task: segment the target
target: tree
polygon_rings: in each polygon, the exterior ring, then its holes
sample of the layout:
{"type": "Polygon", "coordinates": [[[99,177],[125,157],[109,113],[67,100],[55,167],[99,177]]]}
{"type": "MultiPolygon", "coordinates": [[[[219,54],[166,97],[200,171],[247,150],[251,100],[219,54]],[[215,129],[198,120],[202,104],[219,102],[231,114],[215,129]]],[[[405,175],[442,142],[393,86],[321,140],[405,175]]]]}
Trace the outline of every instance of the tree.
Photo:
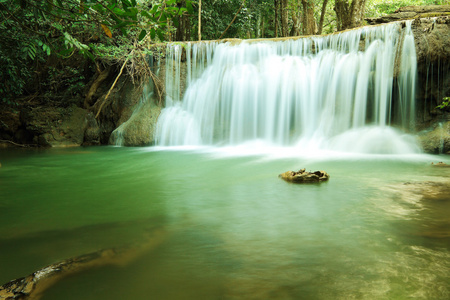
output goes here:
{"type": "Polygon", "coordinates": [[[283,37],[287,37],[289,35],[288,24],[289,21],[288,16],[289,18],[288,9],[288,0],[281,0],[281,7],[280,5],[281,11],[281,23],[282,35],[283,37]]]}
{"type": "Polygon", "coordinates": [[[201,0],[199,0],[198,17],[198,40],[201,41],[201,9],[202,11],[201,7],[201,3],[202,4],[201,0]]]}
{"type": "Polygon", "coordinates": [[[274,0],[275,13],[274,20],[275,36],[276,37],[278,37],[278,17],[279,5],[279,1],[281,0],[274,0]]]}
{"type": "Polygon", "coordinates": [[[57,93],[56,85],[65,82],[67,90],[80,85],[73,80],[84,77],[75,67],[67,69],[51,66],[49,61],[61,61],[67,58],[71,58],[78,53],[95,62],[96,68],[100,73],[103,69],[97,64],[97,60],[109,61],[113,64],[128,62],[131,67],[135,66],[129,58],[130,54],[142,60],[143,54],[132,50],[145,40],[163,41],[170,37],[173,30],[173,24],[177,25],[179,16],[192,12],[191,0],[156,0],[139,3],[135,0],[66,0],[0,0],[0,71],[1,75],[0,88],[1,102],[12,103],[17,95],[43,93],[43,88],[47,87],[57,93]]]}
{"type": "Polygon", "coordinates": [[[337,29],[339,31],[356,27],[361,26],[364,19],[364,16],[366,0],[352,0],[350,4],[349,0],[335,0],[335,5],[334,9],[336,13],[337,29]]]}
{"type": "Polygon", "coordinates": [[[323,27],[326,11],[327,6],[328,2],[328,0],[324,0],[322,6],[321,12],[320,19],[317,31],[317,34],[322,34],[323,27]]]}
{"type": "Polygon", "coordinates": [[[314,1],[312,0],[302,0],[303,12],[303,34],[306,35],[312,35],[316,33],[316,27],[314,13],[314,1]]]}

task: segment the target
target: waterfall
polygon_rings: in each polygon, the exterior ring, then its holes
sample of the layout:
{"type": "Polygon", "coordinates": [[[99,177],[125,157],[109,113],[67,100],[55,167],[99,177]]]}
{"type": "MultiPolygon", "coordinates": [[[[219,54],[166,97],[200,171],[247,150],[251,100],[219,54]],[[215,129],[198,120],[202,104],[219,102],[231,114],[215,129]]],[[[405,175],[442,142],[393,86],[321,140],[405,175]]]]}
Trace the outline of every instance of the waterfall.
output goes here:
{"type": "Polygon", "coordinates": [[[283,41],[243,41],[239,44],[210,42],[188,43],[186,47],[187,87],[181,101],[179,77],[181,46],[176,44],[168,45],[167,50],[166,88],[167,92],[166,107],[159,118],[155,137],[157,144],[163,146],[186,145],[236,145],[252,141],[261,141],[268,145],[299,147],[303,148],[314,147],[333,150],[384,153],[401,153],[418,151],[413,140],[391,127],[394,114],[401,119],[399,125],[405,130],[409,130],[414,119],[414,110],[416,59],[413,34],[410,20],[402,31],[402,23],[393,23],[381,26],[363,28],[323,37],[302,38],[283,41]],[[393,91],[396,87],[399,99],[393,108],[393,91]],[[398,79],[394,82],[394,72],[398,72],[398,79]]]}

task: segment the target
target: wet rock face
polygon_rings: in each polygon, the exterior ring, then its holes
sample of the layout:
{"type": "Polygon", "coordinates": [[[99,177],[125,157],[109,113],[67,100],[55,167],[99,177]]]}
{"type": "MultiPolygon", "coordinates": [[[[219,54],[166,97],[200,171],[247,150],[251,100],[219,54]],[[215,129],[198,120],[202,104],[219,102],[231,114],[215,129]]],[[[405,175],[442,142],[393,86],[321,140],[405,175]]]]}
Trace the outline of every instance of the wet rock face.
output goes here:
{"type": "Polygon", "coordinates": [[[443,98],[450,96],[450,64],[449,60],[450,54],[450,16],[444,17],[417,19],[413,21],[413,32],[415,40],[417,59],[417,81],[416,104],[418,131],[428,127],[436,120],[450,120],[450,114],[443,110],[436,109],[436,106],[442,104],[443,98]]]}
{"type": "MultiPolygon", "coordinates": [[[[444,97],[448,97],[450,90],[450,64],[449,60],[450,54],[450,5],[430,5],[428,6],[410,6],[399,8],[395,13],[377,18],[367,18],[366,21],[371,25],[404,20],[413,20],[412,27],[416,49],[417,61],[417,71],[416,110],[417,114],[416,119],[417,130],[430,129],[435,123],[444,120],[450,120],[450,114],[435,108],[442,103],[444,97]]],[[[424,151],[429,152],[430,147],[426,146],[424,151]]],[[[437,152],[433,150],[432,153],[437,152]]]]}
{"type": "Polygon", "coordinates": [[[152,144],[154,141],[154,132],[156,128],[157,119],[161,111],[161,107],[156,105],[151,102],[148,102],[141,105],[138,105],[130,118],[119,126],[111,135],[108,144],[124,146],[143,146],[152,144]]]}
{"type": "Polygon", "coordinates": [[[424,152],[434,154],[450,154],[450,121],[445,122],[437,123],[431,128],[423,131],[419,133],[418,137],[419,141],[423,148],[424,152]]]}
{"type": "Polygon", "coordinates": [[[299,183],[314,183],[326,181],[330,178],[329,174],[324,171],[307,172],[304,168],[296,172],[294,171],[288,171],[283,173],[279,175],[279,177],[288,182],[299,183]]]}
{"type": "Polygon", "coordinates": [[[19,143],[26,144],[31,144],[50,147],[62,147],[79,146],[84,144],[91,145],[99,144],[99,134],[97,122],[91,113],[84,109],[74,106],[66,108],[45,107],[44,106],[25,109],[20,114],[22,130],[17,130],[15,138],[19,143]]]}

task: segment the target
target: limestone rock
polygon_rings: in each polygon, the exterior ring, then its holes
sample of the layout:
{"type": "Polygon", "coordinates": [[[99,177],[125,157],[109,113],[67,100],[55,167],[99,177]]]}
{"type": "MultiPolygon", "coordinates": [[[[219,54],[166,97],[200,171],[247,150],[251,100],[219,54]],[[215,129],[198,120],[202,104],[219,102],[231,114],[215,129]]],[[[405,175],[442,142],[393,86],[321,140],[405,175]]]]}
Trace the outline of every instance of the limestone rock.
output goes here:
{"type": "Polygon", "coordinates": [[[147,102],[138,104],[135,109],[131,117],[127,121],[123,123],[115,130],[113,132],[110,137],[109,144],[124,146],[141,146],[148,145],[153,143],[154,132],[156,129],[156,122],[162,108],[156,105],[151,101],[147,102]]]}
{"type": "Polygon", "coordinates": [[[436,167],[450,167],[450,165],[442,162],[437,162],[439,163],[434,164],[436,163],[432,163],[430,164],[436,167]]]}
{"type": "Polygon", "coordinates": [[[450,152],[450,121],[439,123],[433,127],[427,130],[425,130],[419,133],[418,138],[424,151],[424,152],[434,154],[442,154],[450,152]]]}
{"type": "Polygon", "coordinates": [[[84,128],[84,138],[83,145],[99,145],[100,143],[100,129],[98,124],[92,112],[85,115],[84,128]]]}
{"type": "Polygon", "coordinates": [[[395,13],[379,17],[373,18],[366,18],[365,20],[371,25],[391,22],[409,19],[420,18],[432,17],[450,15],[450,5],[430,5],[426,6],[409,6],[403,7],[398,9],[395,13]]]}
{"type": "Polygon", "coordinates": [[[60,107],[47,107],[43,106],[35,107],[30,107],[22,110],[20,117],[23,128],[19,128],[15,133],[14,139],[22,144],[31,144],[48,147],[62,147],[79,146],[83,144],[91,145],[94,144],[99,144],[99,132],[97,123],[91,112],[74,105],[66,108],[60,107]]]}
{"type": "Polygon", "coordinates": [[[311,183],[327,181],[330,178],[329,174],[324,171],[306,172],[304,168],[296,172],[294,171],[288,171],[283,173],[279,175],[279,177],[286,181],[296,183],[311,183]]]}

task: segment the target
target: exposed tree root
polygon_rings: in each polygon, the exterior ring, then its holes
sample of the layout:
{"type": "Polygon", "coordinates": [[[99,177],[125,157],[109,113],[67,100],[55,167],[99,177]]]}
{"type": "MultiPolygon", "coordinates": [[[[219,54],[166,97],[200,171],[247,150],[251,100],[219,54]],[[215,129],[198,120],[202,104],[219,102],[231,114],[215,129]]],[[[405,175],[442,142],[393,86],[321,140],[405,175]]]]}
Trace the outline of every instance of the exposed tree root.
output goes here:
{"type": "Polygon", "coordinates": [[[8,140],[0,140],[0,142],[4,142],[9,143],[15,146],[27,148],[28,147],[38,146],[35,144],[22,144],[16,143],[12,141],[8,140]]]}
{"type": "Polygon", "coordinates": [[[158,96],[158,105],[162,105],[164,92],[165,92],[165,87],[163,82],[151,71],[149,73],[152,80],[153,80],[158,96]]]}
{"type": "Polygon", "coordinates": [[[134,51],[135,50],[132,50],[125,60],[121,68],[119,73],[114,82],[110,88],[108,92],[102,102],[99,108],[95,117],[97,119],[101,111],[107,100],[109,96],[116,84],[118,80],[122,74],[125,67],[129,59],[129,57],[131,57],[134,51]]]}
{"type": "Polygon", "coordinates": [[[98,75],[91,86],[86,96],[84,103],[84,107],[87,108],[90,106],[90,102],[93,96],[102,82],[107,78],[110,72],[110,67],[106,67],[105,69],[101,70],[99,64],[96,63],[96,68],[98,75]]]}

